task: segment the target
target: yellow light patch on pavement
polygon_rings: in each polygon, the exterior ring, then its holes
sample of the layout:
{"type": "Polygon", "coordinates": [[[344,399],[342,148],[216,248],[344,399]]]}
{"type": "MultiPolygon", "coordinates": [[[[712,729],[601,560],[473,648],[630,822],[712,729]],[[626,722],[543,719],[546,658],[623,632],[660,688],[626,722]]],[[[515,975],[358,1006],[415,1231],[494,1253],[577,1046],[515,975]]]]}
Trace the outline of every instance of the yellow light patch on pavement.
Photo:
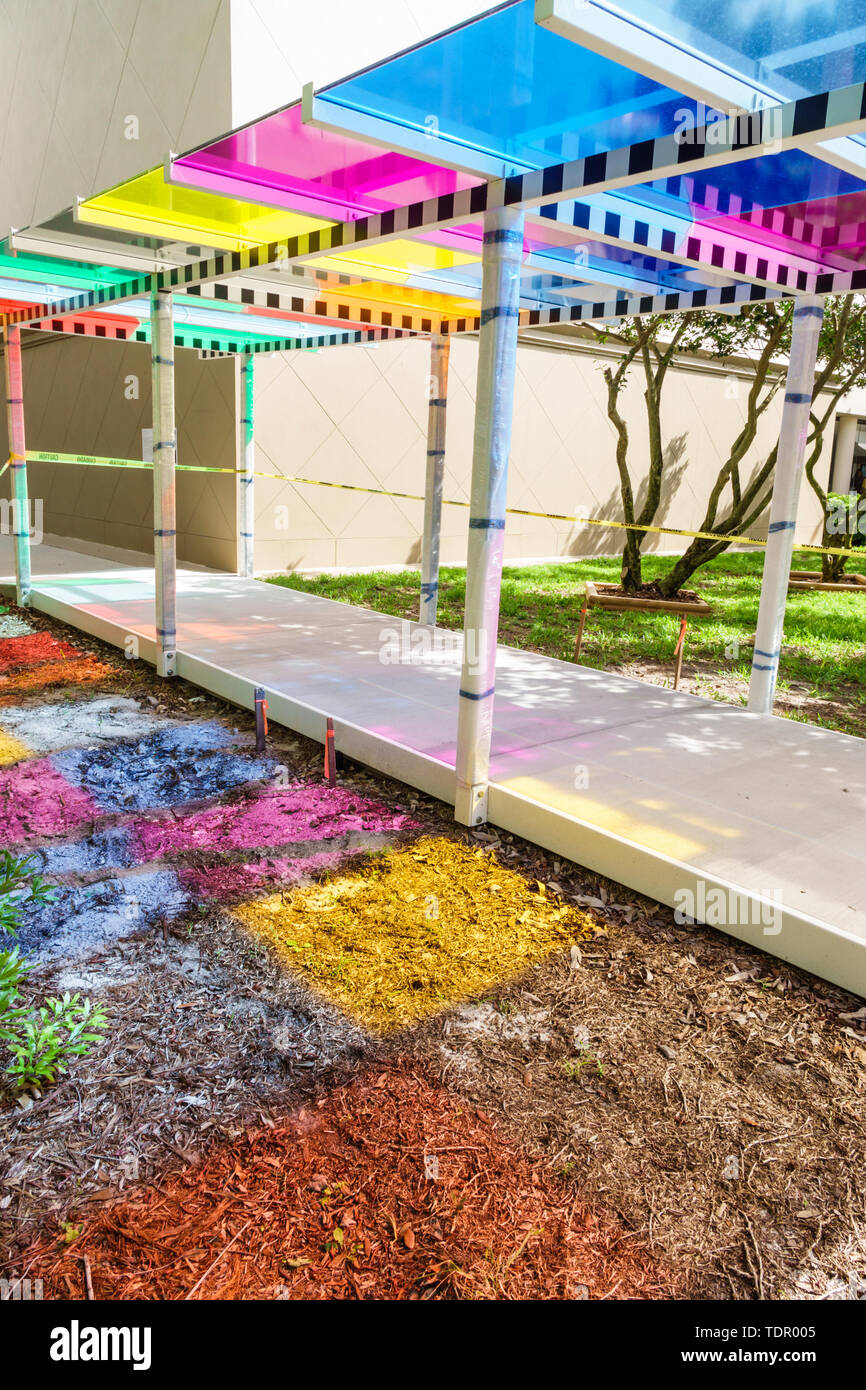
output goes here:
{"type": "Polygon", "coordinates": [[[545,888],[500,865],[489,851],[474,850],[441,837],[425,837],[410,847],[378,856],[356,872],[242,905],[234,911],[246,928],[268,941],[328,999],[376,1031],[387,1032],[412,1023],[518,975],[544,957],[594,933],[592,920],[545,888]]]}
{"type": "Polygon", "coordinates": [[[31,756],[31,751],[26,745],[7,733],[0,728],[0,766],[8,766],[23,760],[31,756]]]}

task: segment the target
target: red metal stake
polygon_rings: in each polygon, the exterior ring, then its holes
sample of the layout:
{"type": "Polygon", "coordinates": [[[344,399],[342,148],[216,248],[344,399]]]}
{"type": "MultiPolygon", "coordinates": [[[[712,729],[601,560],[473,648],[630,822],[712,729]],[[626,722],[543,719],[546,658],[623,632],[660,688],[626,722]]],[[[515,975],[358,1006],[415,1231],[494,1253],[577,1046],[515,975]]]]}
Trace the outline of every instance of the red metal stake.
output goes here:
{"type": "Polygon", "coordinates": [[[268,702],[263,688],[256,688],[255,695],[256,741],[256,751],[260,753],[265,751],[268,728],[267,714],[268,702]]]}
{"type": "Polygon", "coordinates": [[[336,761],[335,740],[333,718],[327,717],[324,764],[324,775],[330,787],[336,787],[336,761]]]}

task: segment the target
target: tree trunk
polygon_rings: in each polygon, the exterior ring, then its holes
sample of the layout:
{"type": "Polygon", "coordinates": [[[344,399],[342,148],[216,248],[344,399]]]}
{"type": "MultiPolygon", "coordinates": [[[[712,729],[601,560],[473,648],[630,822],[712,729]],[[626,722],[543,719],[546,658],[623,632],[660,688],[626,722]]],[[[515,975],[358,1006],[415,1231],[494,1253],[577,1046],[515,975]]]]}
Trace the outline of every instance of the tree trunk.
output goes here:
{"type": "Polygon", "coordinates": [[[621,573],[621,583],[624,594],[634,594],[638,592],[642,583],[642,555],[640,547],[639,533],[632,531],[627,531],[624,546],[621,573]]]}

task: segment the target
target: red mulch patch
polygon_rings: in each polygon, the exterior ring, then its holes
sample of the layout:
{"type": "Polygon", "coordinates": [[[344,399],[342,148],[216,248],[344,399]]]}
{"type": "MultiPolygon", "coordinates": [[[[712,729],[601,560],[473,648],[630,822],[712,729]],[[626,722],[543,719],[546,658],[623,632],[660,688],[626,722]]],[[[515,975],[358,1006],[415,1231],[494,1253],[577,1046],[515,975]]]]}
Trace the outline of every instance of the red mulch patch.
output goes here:
{"type": "Polygon", "coordinates": [[[170,1174],[87,1217],[65,1216],[84,1228],[71,1245],[46,1239],[23,1254],[30,1278],[43,1277],[46,1298],[83,1298],[86,1255],[97,1299],[391,1299],[474,1298],[493,1299],[660,1298],[676,1296],[672,1282],[638,1241],[578,1199],[572,1186],[501,1140],[487,1115],[399,1065],[355,1080],[283,1122],[213,1149],[200,1165],[170,1174]]]}
{"type": "Polygon", "coordinates": [[[77,659],[66,658],[32,667],[19,668],[10,676],[0,675],[0,706],[11,703],[23,694],[59,686],[75,686],[98,682],[113,674],[111,667],[91,655],[78,655],[77,659]]]}
{"type": "Polygon", "coordinates": [[[14,638],[6,638],[0,641],[0,671],[7,672],[22,667],[30,667],[48,661],[54,661],[66,657],[78,658],[82,654],[71,645],[56,638],[46,631],[42,631],[14,638]]]}

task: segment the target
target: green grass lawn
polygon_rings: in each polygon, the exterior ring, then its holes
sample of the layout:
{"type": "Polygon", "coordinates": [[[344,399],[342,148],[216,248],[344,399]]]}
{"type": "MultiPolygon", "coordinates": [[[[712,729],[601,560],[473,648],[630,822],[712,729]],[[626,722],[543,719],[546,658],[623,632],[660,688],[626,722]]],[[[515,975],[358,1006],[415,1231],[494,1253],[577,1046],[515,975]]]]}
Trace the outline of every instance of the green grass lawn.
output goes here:
{"type": "MultiPolygon", "coordinates": [[[[789,596],[776,712],[862,736],[866,731],[866,595],[794,591],[789,596]]],[[[763,554],[726,554],[702,568],[690,582],[713,607],[711,617],[690,619],[687,633],[682,688],[719,699],[745,703],[758,603],[763,554]]],[[[585,580],[618,583],[619,557],[504,569],[499,638],[500,642],[571,661],[585,580]]],[[[589,610],[580,664],[623,672],[666,684],[672,680],[674,650],[680,619],[672,614],[616,613],[589,610]]],[[[275,576],[267,581],[411,620],[418,618],[418,571],[305,578],[293,575],[275,576]]],[[[438,622],[447,629],[462,627],[465,571],[447,567],[441,571],[438,622]]],[[[668,569],[670,557],[644,559],[643,578],[648,583],[668,569]]],[[[796,567],[818,569],[813,560],[795,556],[796,567]]]]}

